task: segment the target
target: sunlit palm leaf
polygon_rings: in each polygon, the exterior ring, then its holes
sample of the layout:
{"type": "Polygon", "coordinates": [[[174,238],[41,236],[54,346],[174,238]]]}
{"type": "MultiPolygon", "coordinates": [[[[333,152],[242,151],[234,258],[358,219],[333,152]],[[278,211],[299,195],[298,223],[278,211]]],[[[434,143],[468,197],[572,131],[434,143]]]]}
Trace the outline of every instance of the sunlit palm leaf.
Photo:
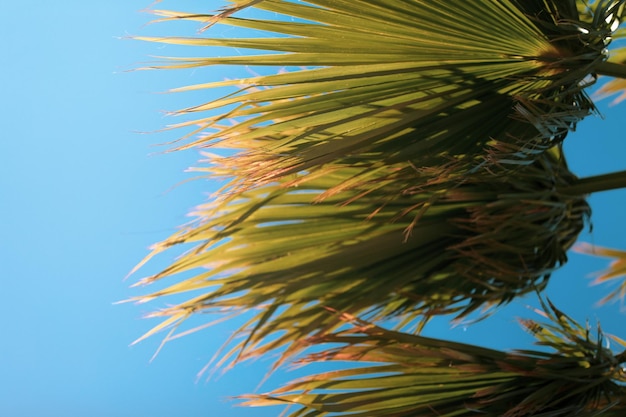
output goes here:
{"type": "Polygon", "coordinates": [[[599,272],[592,284],[596,285],[614,280],[621,279],[620,286],[600,301],[602,303],[618,299],[622,301],[626,298],[626,251],[606,248],[584,243],[582,243],[575,246],[574,250],[581,253],[598,256],[615,258],[606,270],[599,272]]]}
{"type": "Polygon", "coordinates": [[[344,320],[352,322],[352,328],[309,340],[317,348],[327,343],[333,346],[303,358],[301,364],[329,361],[341,361],[344,369],[305,377],[267,395],[247,396],[247,405],[297,404],[302,407],[289,415],[293,417],[332,416],[371,417],[448,417],[457,416],[520,417],[524,416],[561,417],[622,416],[625,410],[626,390],[623,384],[626,379],[621,363],[626,361],[624,353],[616,355],[603,345],[603,334],[593,338],[591,333],[551,305],[546,310],[551,322],[546,324],[524,319],[523,325],[536,336],[540,345],[549,346],[553,352],[523,350],[509,353],[475,346],[389,331],[343,314],[344,320]]]}
{"type": "MultiPolygon", "coordinates": [[[[259,9],[295,18],[301,21],[263,20],[222,17],[218,23],[282,35],[249,39],[200,37],[196,38],[138,38],[158,42],[269,51],[261,54],[175,59],[167,68],[184,68],[222,64],[289,67],[288,73],[195,85],[180,90],[249,85],[238,93],[204,104],[184,109],[181,114],[221,109],[224,113],[181,124],[198,126],[208,134],[185,146],[210,146],[216,142],[227,148],[246,150],[228,161],[235,184],[250,187],[298,172],[325,172],[327,162],[362,162],[355,174],[371,169],[362,159],[375,154],[379,163],[411,162],[418,167],[441,164],[441,156],[461,158],[481,153],[486,143],[494,138],[500,142],[521,141],[533,146],[559,141],[593,106],[581,91],[587,85],[581,82],[605,56],[602,52],[612,27],[601,19],[580,18],[574,1],[486,1],[467,3],[440,1],[423,2],[320,0],[297,2],[279,0],[252,2],[259,9]],[[549,123],[527,117],[528,111],[520,111],[528,103],[542,114],[560,114],[549,123]],[[215,124],[226,117],[241,122],[226,129],[215,124]]],[[[216,20],[214,15],[187,14],[157,10],[168,19],[189,19],[211,24],[216,20]]],[[[595,14],[609,13],[603,9],[595,14]]]]}

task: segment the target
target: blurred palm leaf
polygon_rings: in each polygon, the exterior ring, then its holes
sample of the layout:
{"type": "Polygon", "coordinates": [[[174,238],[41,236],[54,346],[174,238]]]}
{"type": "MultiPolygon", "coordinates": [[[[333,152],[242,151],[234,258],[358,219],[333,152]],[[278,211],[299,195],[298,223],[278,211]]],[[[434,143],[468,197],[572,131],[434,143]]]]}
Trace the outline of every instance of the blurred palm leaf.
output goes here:
{"type": "Polygon", "coordinates": [[[139,38],[157,42],[266,51],[257,54],[201,58],[176,58],[165,68],[189,68],[222,64],[288,67],[289,72],[185,87],[181,90],[247,85],[229,96],[179,112],[209,114],[177,126],[194,126],[200,138],[179,148],[218,146],[237,151],[233,156],[208,156],[206,175],[230,180],[215,201],[196,209],[197,221],[155,247],[150,257],[180,243],[197,245],[163,271],[138,283],[147,284],[179,273],[192,271],[196,275],[136,300],[141,302],[189,291],[201,292],[187,301],[151,314],[167,319],[144,336],[180,323],[195,312],[258,311],[239,332],[249,336],[235,348],[245,357],[292,344],[285,356],[295,352],[302,337],[334,329],[342,323],[324,312],[323,305],[371,320],[401,316],[399,328],[421,317],[452,312],[463,315],[487,305],[497,304],[544,285],[552,270],[566,261],[565,251],[573,244],[589,210],[582,196],[562,193],[575,179],[554,147],[594,107],[583,91],[595,67],[606,60],[604,49],[614,27],[604,16],[621,13],[624,1],[599,1],[579,15],[579,2],[546,0],[458,2],[311,0],[303,3],[280,0],[240,1],[217,16],[157,11],[165,20],[180,19],[260,30],[277,36],[253,38],[139,38]],[[236,18],[233,13],[249,5],[278,15],[275,20],[236,18]],[[226,126],[224,120],[235,119],[236,125],[226,126]]]}
{"type": "Polygon", "coordinates": [[[615,79],[606,83],[600,88],[598,89],[597,94],[599,98],[608,97],[616,94],[620,94],[612,100],[612,104],[618,104],[626,99],[626,80],[622,79],[615,79]]]}
{"type": "Polygon", "coordinates": [[[266,395],[246,396],[246,405],[256,406],[294,404],[302,406],[289,417],[333,416],[394,417],[408,416],[433,417],[453,417],[483,415],[493,417],[520,417],[524,416],[561,417],[623,416],[626,409],[626,375],[621,365],[626,359],[625,353],[616,355],[604,345],[604,338],[601,332],[594,338],[589,329],[581,326],[550,304],[544,307],[550,323],[522,320],[524,327],[534,334],[539,345],[551,347],[552,352],[526,350],[509,353],[481,347],[390,331],[343,314],[341,318],[352,323],[352,328],[308,340],[311,345],[330,344],[330,348],[305,356],[298,364],[329,361],[352,362],[355,367],[304,377],[266,395]]]}
{"type": "Polygon", "coordinates": [[[622,280],[617,288],[599,302],[604,303],[612,300],[619,299],[623,301],[626,296],[626,251],[600,247],[586,243],[579,243],[573,249],[581,253],[598,256],[605,257],[615,258],[606,270],[599,272],[592,284],[595,285],[622,278],[622,280]]]}

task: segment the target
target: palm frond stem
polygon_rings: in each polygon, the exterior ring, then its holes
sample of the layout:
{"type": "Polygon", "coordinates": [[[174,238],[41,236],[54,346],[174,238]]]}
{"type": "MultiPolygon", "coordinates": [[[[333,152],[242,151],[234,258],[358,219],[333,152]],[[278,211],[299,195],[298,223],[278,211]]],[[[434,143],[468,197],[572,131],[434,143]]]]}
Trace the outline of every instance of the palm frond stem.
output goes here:
{"type": "Polygon", "coordinates": [[[612,173],[575,179],[569,184],[558,187],[558,191],[567,195],[585,195],[605,191],[626,188],[626,170],[612,173]]]}
{"type": "Polygon", "coordinates": [[[618,63],[609,61],[604,61],[596,64],[594,69],[597,74],[602,75],[614,77],[622,79],[626,79],[626,64],[622,63],[618,63]]]}

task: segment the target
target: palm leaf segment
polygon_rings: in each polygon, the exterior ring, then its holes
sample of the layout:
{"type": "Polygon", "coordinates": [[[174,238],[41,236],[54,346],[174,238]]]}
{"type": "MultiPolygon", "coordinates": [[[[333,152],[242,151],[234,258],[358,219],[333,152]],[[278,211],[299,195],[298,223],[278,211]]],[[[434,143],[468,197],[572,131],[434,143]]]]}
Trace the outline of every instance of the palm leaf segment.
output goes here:
{"type": "MultiPolygon", "coordinates": [[[[565,261],[565,251],[573,242],[589,209],[581,197],[558,192],[575,179],[555,150],[545,153],[594,108],[581,89],[594,64],[606,58],[602,51],[612,28],[604,19],[579,17],[575,2],[515,1],[458,3],[454,2],[319,1],[299,2],[260,0],[254,7],[310,22],[265,21],[224,16],[218,23],[291,35],[287,38],[229,39],[150,38],[154,41],[279,51],[255,56],[178,59],[171,67],[229,64],[307,66],[311,69],[189,87],[195,89],[244,84],[249,86],[231,96],[181,111],[189,114],[234,106],[223,114],[181,124],[198,126],[205,134],[196,142],[182,146],[218,146],[242,151],[234,156],[212,157],[204,171],[231,179],[215,202],[198,208],[197,222],[156,246],[153,255],[179,243],[194,243],[198,246],[160,273],[140,281],[143,285],[177,273],[201,270],[196,276],[139,299],[140,301],[197,289],[205,293],[153,315],[168,318],[145,336],[180,322],[194,312],[261,309],[242,330],[249,337],[240,347],[256,353],[292,342],[312,332],[329,330],[341,324],[320,309],[324,305],[372,320],[403,314],[407,323],[422,314],[467,313],[485,304],[505,302],[544,283],[552,269],[565,261]],[[261,349],[265,335],[282,335],[261,349]],[[238,120],[235,126],[223,126],[226,118],[238,120]]],[[[213,23],[216,17],[157,11],[168,19],[181,18],[213,23]]],[[[599,2],[595,13],[615,11],[621,2],[599,2]]]]}
{"type": "Polygon", "coordinates": [[[273,405],[296,404],[302,407],[289,417],[335,416],[392,417],[412,416],[433,417],[489,416],[506,417],[537,416],[548,417],[599,416],[622,416],[625,410],[626,392],[626,375],[621,365],[626,359],[625,353],[615,354],[604,346],[605,340],[601,332],[594,338],[590,332],[550,304],[544,307],[550,323],[541,323],[523,319],[522,324],[539,339],[537,344],[551,348],[552,352],[530,350],[507,352],[391,331],[343,315],[343,319],[352,322],[352,328],[307,341],[317,347],[326,343],[334,346],[300,359],[300,364],[340,360],[344,369],[305,377],[267,395],[247,396],[247,405],[273,405]],[[356,362],[353,367],[346,369],[345,362],[356,362]]]}

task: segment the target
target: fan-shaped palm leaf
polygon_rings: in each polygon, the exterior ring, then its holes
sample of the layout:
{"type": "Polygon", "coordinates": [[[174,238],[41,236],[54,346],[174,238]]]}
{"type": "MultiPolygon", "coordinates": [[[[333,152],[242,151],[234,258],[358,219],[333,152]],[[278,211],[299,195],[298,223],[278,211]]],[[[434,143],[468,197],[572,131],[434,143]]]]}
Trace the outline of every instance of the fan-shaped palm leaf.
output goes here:
{"type": "Polygon", "coordinates": [[[593,339],[588,328],[584,328],[551,305],[546,311],[551,323],[540,323],[523,319],[522,324],[537,337],[539,345],[550,347],[554,352],[525,350],[508,353],[496,350],[391,331],[343,315],[344,320],[352,322],[352,328],[309,340],[316,347],[327,343],[333,346],[303,358],[299,364],[329,361],[344,361],[344,369],[305,377],[267,395],[247,396],[247,405],[297,404],[303,407],[289,415],[293,417],[331,416],[374,417],[452,417],[484,415],[490,417],[563,417],[622,416],[626,408],[626,375],[621,365],[626,359],[625,353],[616,355],[604,346],[603,336],[598,330],[598,336],[593,339]],[[353,362],[354,366],[345,370],[345,362],[353,362]]]}
{"type": "MultiPolygon", "coordinates": [[[[220,64],[288,67],[291,71],[273,75],[196,85],[177,89],[182,90],[248,85],[238,92],[218,100],[181,110],[180,113],[199,113],[223,108],[225,113],[183,123],[178,126],[197,126],[206,133],[199,140],[180,147],[211,146],[217,141],[222,147],[245,150],[225,162],[238,187],[258,186],[288,174],[325,172],[328,162],[359,164],[355,175],[372,169],[364,156],[377,155],[376,162],[383,164],[410,161],[417,167],[442,164],[441,156],[473,159],[490,140],[524,142],[530,149],[555,143],[594,107],[582,92],[586,78],[606,57],[603,53],[613,25],[601,16],[620,13],[623,1],[598,4],[591,16],[579,16],[575,1],[484,1],[462,4],[445,1],[383,1],[313,0],[305,2],[265,0],[239,3],[218,20],[220,24],[260,30],[282,36],[247,39],[199,38],[138,38],[146,40],[184,45],[211,46],[268,51],[260,54],[176,59],[165,68],[186,68],[220,64]],[[295,18],[301,21],[244,19],[231,16],[231,12],[249,3],[262,10],[295,18]],[[216,124],[227,117],[240,123],[226,129],[216,124]],[[549,114],[549,123],[542,118],[549,114]]],[[[187,14],[156,10],[167,19],[189,19],[212,24],[216,22],[215,15],[187,14]]]]}
{"type": "Polygon", "coordinates": [[[411,177],[396,177],[390,171],[384,184],[378,182],[321,198],[331,185],[351,176],[354,168],[335,166],[333,172],[307,181],[296,187],[286,187],[280,183],[249,190],[219,204],[201,207],[198,214],[203,221],[165,241],[155,248],[156,253],[180,242],[200,242],[198,246],[160,273],[139,282],[145,284],[179,273],[203,268],[195,277],[138,299],[143,302],[158,297],[193,290],[203,290],[204,294],[153,314],[170,318],[164,324],[180,321],[193,312],[234,310],[241,312],[259,308],[258,314],[240,331],[250,335],[239,347],[248,355],[255,355],[283,345],[292,344],[286,355],[298,350],[297,341],[312,333],[332,330],[342,323],[324,310],[323,305],[372,320],[403,315],[402,325],[424,316],[454,312],[463,315],[481,306],[508,302],[516,296],[542,287],[554,268],[566,261],[565,252],[574,242],[590,210],[582,197],[560,193],[575,179],[555,153],[545,153],[531,165],[524,165],[514,171],[479,171],[467,176],[455,166],[415,172],[411,177]],[[259,346],[268,337],[274,340],[266,346],[259,346]]]}

